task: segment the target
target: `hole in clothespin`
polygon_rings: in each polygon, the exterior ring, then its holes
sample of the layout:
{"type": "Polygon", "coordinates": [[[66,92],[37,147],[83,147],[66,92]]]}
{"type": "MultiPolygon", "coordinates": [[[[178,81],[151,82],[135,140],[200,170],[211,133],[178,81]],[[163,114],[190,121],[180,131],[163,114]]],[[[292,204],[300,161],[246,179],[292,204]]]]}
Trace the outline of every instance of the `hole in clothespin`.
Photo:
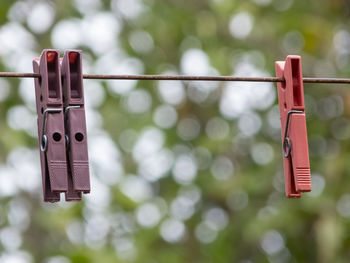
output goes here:
{"type": "Polygon", "coordinates": [[[79,54],[78,52],[70,52],[69,55],[69,63],[75,63],[76,60],[79,54]]]}
{"type": "Polygon", "coordinates": [[[76,99],[80,99],[82,96],[82,82],[81,84],[82,79],[81,64],[80,57],[80,53],[76,52],[71,52],[68,54],[69,58],[69,63],[70,63],[69,67],[70,79],[70,84],[71,92],[70,94],[71,98],[76,99]]]}
{"type": "Polygon", "coordinates": [[[56,57],[56,53],[54,52],[47,52],[47,61],[49,62],[53,62],[54,61],[56,57]]]}
{"type": "Polygon", "coordinates": [[[299,78],[300,74],[299,60],[297,59],[292,59],[291,61],[292,67],[293,85],[293,90],[294,106],[302,106],[302,97],[299,78]]]}
{"type": "Polygon", "coordinates": [[[85,136],[81,133],[79,132],[75,134],[75,137],[76,141],[80,142],[83,141],[84,137],[85,136]]]}
{"type": "Polygon", "coordinates": [[[52,137],[53,137],[54,141],[59,142],[60,141],[62,136],[61,135],[60,133],[56,132],[55,132],[52,137]]]}

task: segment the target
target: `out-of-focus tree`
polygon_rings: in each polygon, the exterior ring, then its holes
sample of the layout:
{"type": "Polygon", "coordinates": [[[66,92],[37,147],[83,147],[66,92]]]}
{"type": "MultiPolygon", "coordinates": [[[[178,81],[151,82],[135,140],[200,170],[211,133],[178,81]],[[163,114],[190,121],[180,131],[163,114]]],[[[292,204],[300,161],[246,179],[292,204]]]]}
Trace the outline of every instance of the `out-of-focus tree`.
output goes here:
{"type": "MultiPolygon", "coordinates": [[[[287,199],[284,195],[279,115],[274,84],[268,83],[239,83],[113,80],[107,81],[84,80],[85,85],[92,192],[79,203],[44,204],[42,200],[33,79],[0,79],[0,262],[46,262],[50,263],[107,262],[177,263],[184,262],[348,262],[350,257],[350,165],[349,161],[350,115],[349,93],[344,85],[305,84],[305,94],[313,190],[299,199],[287,199]]],[[[112,74],[168,74],[274,76],[274,60],[284,60],[289,53],[302,55],[304,76],[321,77],[346,77],[350,75],[349,59],[350,49],[349,10],[348,1],[238,0],[170,0],[166,1],[144,0],[109,0],[32,1],[0,1],[0,71],[30,72],[32,59],[38,56],[43,48],[83,49],[84,72],[112,74]]]]}

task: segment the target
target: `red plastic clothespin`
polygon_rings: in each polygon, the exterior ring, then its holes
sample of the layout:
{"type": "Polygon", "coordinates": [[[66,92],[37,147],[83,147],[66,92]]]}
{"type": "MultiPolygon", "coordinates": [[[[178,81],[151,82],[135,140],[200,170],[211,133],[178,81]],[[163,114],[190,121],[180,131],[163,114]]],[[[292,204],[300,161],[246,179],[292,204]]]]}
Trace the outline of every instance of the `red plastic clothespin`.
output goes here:
{"type": "Polygon", "coordinates": [[[62,84],[64,97],[65,127],[68,152],[67,150],[68,168],[68,191],[66,194],[66,200],[68,201],[81,200],[81,193],[90,193],[90,187],[89,166],[85,112],[84,101],[83,81],[82,66],[82,52],[79,50],[66,50],[61,64],[62,70],[62,84]]]}
{"type": "Polygon", "coordinates": [[[277,77],[286,79],[282,82],[277,83],[281,125],[282,142],[283,154],[286,197],[300,197],[302,192],[311,192],[311,179],[309,159],[306,123],[302,74],[301,57],[293,55],[288,55],[285,62],[279,61],[275,63],[276,73],[277,77]]]}
{"type": "Polygon", "coordinates": [[[60,200],[60,192],[65,192],[68,190],[66,153],[66,144],[64,136],[65,132],[61,82],[59,55],[59,50],[43,50],[40,58],[33,59],[33,67],[34,73],[40,74],[40,78],[35,78],[35,86],[36,102],[38,118],[37,120],[40,150],[40,154],[44,200],[46,202],[56,202],[60,200]]]}

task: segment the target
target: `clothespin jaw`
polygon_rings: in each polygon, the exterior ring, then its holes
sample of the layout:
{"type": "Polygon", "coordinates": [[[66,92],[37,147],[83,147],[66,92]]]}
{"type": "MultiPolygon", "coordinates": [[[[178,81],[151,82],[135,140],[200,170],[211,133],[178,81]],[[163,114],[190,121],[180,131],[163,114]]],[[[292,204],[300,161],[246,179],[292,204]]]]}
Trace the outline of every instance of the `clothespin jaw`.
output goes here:
{"type": "Polygon", "coordinates": [[[304,98],[301,57],[293,55],[288,55],[285,62],[279,61],[275,63],[276,72],[276,76],[280,78],[284,78],[285,82],[277,82],[279,107],[280,111],[281,127],[283,156],[285,183],[286,197],[301,197],[302,192],[307,192],[311,191],[311,177],[309,159],[306,123],[304,98]]]}
{"type": "Polygon", "coordinates": [[[37,118],[40,150],[40,155],[42,174],[44,201],[49,202],[56,202],[60,200],[59,192],[66,192],[68,188],[67,175],[66,147],[64,137],[64,121],[62,96],[61,79],[59,60],[59,50],[43,50],[40,58],[33,59],[33,67],[34,73],[40,74],[40,78],[35,79],[36,104],[38,119],[37,118]]]}
{"type": "Polygon", "coordinates": [[[62,81],[64,97],[65,124],[68,149],[68,161],[69,173],[68,177],[69,187],[66,197],[67,201],[81,200],[81,193],[90,193],[90,188],[89,165],[88,154],[87,137],[84,98],[82,64],[82,52],[79,50],[66,50],[62,62],[62,81]]]}

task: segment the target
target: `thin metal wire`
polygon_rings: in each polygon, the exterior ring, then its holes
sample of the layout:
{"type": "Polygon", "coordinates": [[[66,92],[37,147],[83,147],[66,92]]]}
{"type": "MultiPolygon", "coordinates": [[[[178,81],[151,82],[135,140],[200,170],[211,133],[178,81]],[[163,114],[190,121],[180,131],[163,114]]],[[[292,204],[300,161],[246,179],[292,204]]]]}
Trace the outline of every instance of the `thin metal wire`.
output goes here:
{"type": "Polygon", "coordinates": [[[122,80],[120,79],[128,80],[126,79],[149,80],[172,80],[195,81],[242,81],[263,82],[283,82],[284,80],[283,78],[271,77],[247,77],[225,76],[199,76],[177,75],[100,75],[84,74],[82,78],[89,79],[117,79],[122,80]]]}
{"type": "MultiPolygon", "coordinates": [[[[235,81],[258,82],[282,82],[286,81],[282,78],[274,77],[248,77],[226,76],[200,76],[178,75],[116,75],[94,74],[83,74],[83,79],[91,79],[114,80],[171,80],[194,81],[235,81]]],[[[304,83],[317,83],[340,84],[350,84],[350,78],[316,78],[304,77],[303,80],[304,83]]],[[[41,76],[39,74],[31,73],[0,72],[0,77],[17,78],[36,78],[41,76]]]]}
{"type": "Polygon", "coordinates": [[[22,73],[6,72],[0,72],[0,77],[15,78],[31,78],[40,77],[40,75],[39,74],[31,73],[22,73]]]}

